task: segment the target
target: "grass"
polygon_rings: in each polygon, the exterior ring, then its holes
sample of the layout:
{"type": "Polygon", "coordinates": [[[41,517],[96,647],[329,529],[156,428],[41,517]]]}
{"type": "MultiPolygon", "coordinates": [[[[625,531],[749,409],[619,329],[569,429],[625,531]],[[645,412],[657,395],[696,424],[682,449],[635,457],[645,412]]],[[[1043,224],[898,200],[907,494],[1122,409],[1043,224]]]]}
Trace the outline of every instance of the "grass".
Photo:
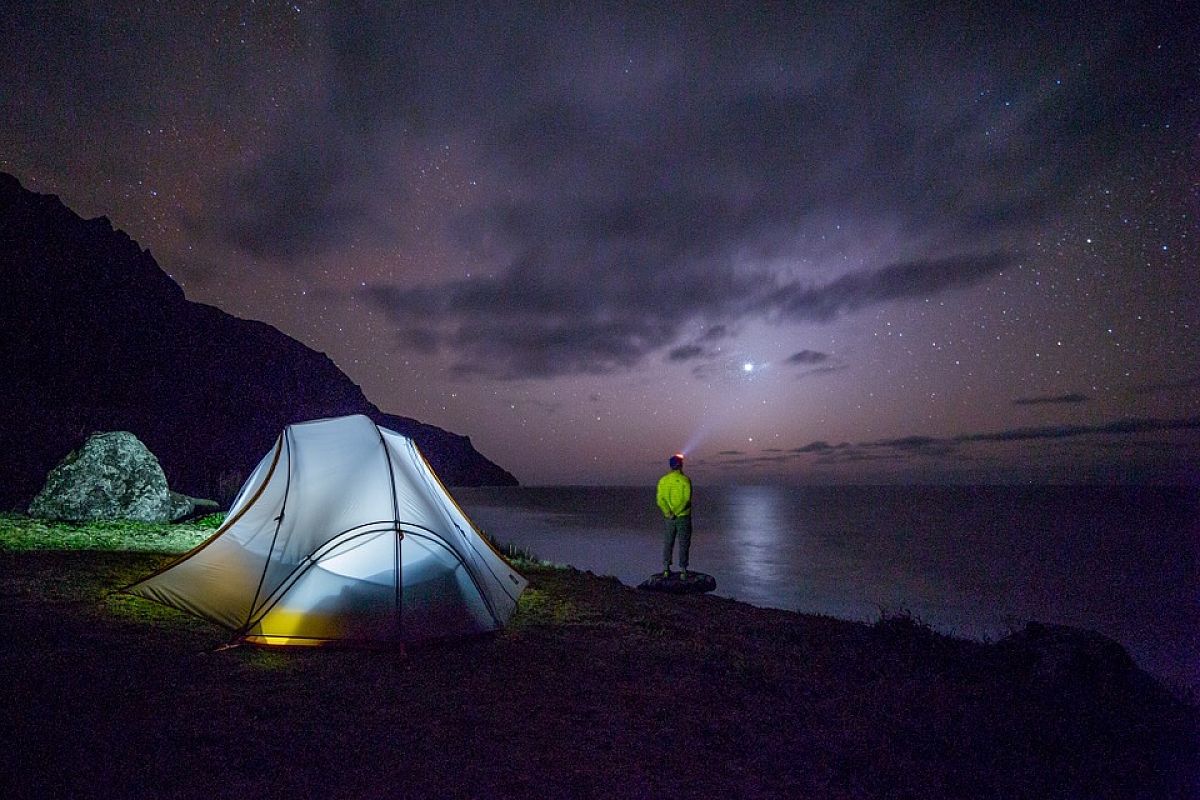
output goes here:
{"type": "Polygon", "coordinates": [[[549,567],[562,569],[567,566],[544,560],[527,548],[510,543],[503,543],[483,528],[477,528],[478,531],[488,543],[518,569],[533,567],[549,567]]]}
{"type": "Polygon", "coordinates": [[[0,521],[0,707],[16,729],[0,752],[5,798],[162,796],[175,798],[328,796],[333,797],[634,797],[666,795],[852,798],[1192,797],[1199,761],[1197,716],[1139,672],[1106,671],[1095,665],[1060,674],[1014,643],[990,645],[944,637],[901,611],[871,625],[759,608],[711,596],[660,596],[579,571],[529,564],[521,569],[531,582],[509,627],[494,635],[427,644],[397,651],[222,649],[229,632],[165,606],[112,592],[165,563],[213,527],[110,524],[63,526],[4,516],[0,521]]]}
{"type": "Polygon", "coordinates": [[[224,518],[224,514],[213,514],[191,523],[177,524],[156,524],[125,520],[79,523],[45,520],[14,514],[0,514],[0,549],[12,551],[53,550],[92,550],[167,553],[183,553],[211,536],[224,518]]]}
{"type": "MultiPolygon", "coordinates": [[[[183,553],[209,538],[224,523],[225,513],[215,513],[186,523],[164,524],[145,523],[132,520],[118,520],[94,522],[66,522],[33,518],[22,514],[0,514],[0,549],[15,551],[46,550],[99,550],[141,552],[183,553]]],[[[559,566],[543,560],[527,548],[500,542],[485,531],[480,532],[500,552],[517,566],[559,566]]]]}

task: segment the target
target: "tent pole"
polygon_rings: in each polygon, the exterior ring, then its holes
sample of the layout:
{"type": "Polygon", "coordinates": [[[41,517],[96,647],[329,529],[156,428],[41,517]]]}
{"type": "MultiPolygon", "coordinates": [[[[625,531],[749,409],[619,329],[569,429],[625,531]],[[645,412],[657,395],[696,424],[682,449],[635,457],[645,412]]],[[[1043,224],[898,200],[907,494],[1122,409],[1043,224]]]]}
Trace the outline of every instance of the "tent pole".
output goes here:
{"type": "Polygon", "coordinates": [[[290,487],[292,475],[292,466],[290,448],[290,433],[291,425],[285,427],[282,436],[286,453],[286,465],[287,469],[285,487],[279,515],[275,519],[275,528],[255,593],[248,612],[247,619],[239,633],[243,635],[249,630],[254,620],[255,608],[261,593],[270,562],[286,512],[286,506],[290,493],[290,487]]]}
{"type": "Polygon", "coordinates": [[[404,640],[404,625],[402,595],[401,550],[403,538],[403,533],[400,526],[398,500],[398,496],[395,484],[394,466],[386,440],[378,425],[372,421],[384,452],[388,468],[390,486],[393,504],[393,516],[392,520],[396,534],[396,545],[394,566],[395,570],[395,598],[397,621],[399,629],[401,644],[404,640]]]}

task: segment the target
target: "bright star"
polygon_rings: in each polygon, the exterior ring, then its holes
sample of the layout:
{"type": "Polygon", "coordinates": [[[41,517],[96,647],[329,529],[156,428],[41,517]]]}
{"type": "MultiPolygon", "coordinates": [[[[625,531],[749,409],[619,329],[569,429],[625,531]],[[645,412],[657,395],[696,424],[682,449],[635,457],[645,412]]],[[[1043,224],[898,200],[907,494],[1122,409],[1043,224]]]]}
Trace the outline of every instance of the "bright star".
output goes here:
{"type": "Polygon", "coordinates": [[[754,370],[754,364],[750,362],[745,362],[742,367],[743,371],[748,373],[754,370]]]}

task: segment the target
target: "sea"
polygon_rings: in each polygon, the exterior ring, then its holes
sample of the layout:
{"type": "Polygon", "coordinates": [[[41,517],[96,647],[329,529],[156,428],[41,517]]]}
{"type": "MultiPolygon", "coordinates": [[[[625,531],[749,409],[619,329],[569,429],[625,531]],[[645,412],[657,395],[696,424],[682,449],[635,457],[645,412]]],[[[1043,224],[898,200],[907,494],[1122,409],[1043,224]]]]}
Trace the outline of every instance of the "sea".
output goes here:
{"type": "MultiPolygon", "coordinates": [[[[1139,665],[1177,691],[1200,690],[1200,489],[1163,487],[1025,486],[695,486],[691,568],[714,575],[718,594],[756,605],[863,621],[907,612],[947,635],[994,641],[1034,620],[1095,630],[1121,643],[1139,665]]],[[[662,518],[654,504],[654,487],[492,487],[453,490],[474,523],[500,542],[524,548],[540,559],[569,565],[636,585],[660,568],[662,518]]]]}

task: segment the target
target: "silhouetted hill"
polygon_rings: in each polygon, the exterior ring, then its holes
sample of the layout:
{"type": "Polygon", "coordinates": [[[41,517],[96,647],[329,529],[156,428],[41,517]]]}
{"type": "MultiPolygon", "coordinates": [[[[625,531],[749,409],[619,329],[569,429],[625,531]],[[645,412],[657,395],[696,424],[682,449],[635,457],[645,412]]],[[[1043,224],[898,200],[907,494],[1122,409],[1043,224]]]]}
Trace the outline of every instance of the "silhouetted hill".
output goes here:
{"type": "Polygon", "coordinates": [[[0,509],[24,505],[36,493],[50,468],[94,430],[130,430],[159,457],[173,490],[227,502],[285,425],[302,420],[358,413],[414,438],[441,478],[450,485],[515,485],[513,476],[475,451],[469,439],[417,421],[381,412],[326,355],[316,352],[267,324],[234,317],[216,308],[186,300],[181,289],[138,244],[103,217],[85,221],[52,196],[27,192],[13,176],[0,172],[0,422],[0,509]]]}

